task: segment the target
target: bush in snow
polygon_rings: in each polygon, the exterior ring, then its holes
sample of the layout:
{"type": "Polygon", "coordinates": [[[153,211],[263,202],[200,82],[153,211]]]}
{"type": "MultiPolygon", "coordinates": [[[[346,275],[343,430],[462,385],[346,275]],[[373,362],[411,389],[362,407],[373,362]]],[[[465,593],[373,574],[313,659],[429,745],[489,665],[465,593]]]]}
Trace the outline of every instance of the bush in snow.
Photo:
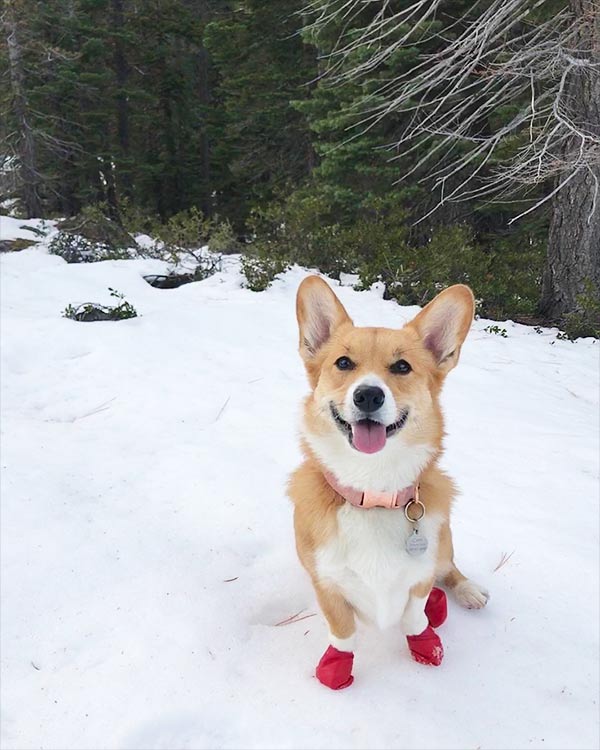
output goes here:
{"type": "Polygon", "coordinates": [[[227,254],[239,253],[242,249],[239,241],[235,234],[231,225],[228,221],[223,221],[215,224],[212,228],[208,242],[209,250],[214,253],[227,254]]]}
{"type": "Polygon", "coordinates": [[[241,268],[246,280],[244,286],[253,291],[263,291],[270,286],[276,276],[286,270],[288,264],[283,260],[277,256],[269,255],[259,252],[243,255],[241,261],[241,268]]]}
{"type": "Polygon", "coordinates": [[[214,253],[230,253],[239,252],[240,247],[237,239],[229,222],[219,222],[217,217],[205,217],[199,209],[194,207],[178,213],[169,218],[165,224],[155,226],[155,234],[165,249],[169,251],[175,260],[179,258],[183,251],[190,252],[198,248],[207,247],[214,253]]]}
{"type": "Polygon", "coordinates": [[[578,306],[577,310],[566,315],[563,323],[564,333],[558,337],[563,338],[573,341],[581,337],[589,337],[600,338],[600,299],[596,296],[592,282],[587,280],[585,286],[585,292],[577,297],[578,306]]]}
{"type": "Polygon", "coordinates": [[[59,232],[52,240],[48,246],[49,252],[63,258],[68,263],[88,263],[106,260],[123,259],[131,257],[131,253],[123,249],[116,249],[105,242],[94,242],[82,236],[68,232],[59,232]]]}
{"type": "Polygon", "coordinates": [[[501,328],[497,325],[489,325],[483,329],[486,333],[498,335],[504,338],[509,337],[505,328],[501,328]]]}
{"type": "Polygon", "coordinates": [[[63,312],[64,317],[81,322],[89,322],[113,320],[122,320],[134,317],[137,317],[138,313],[131,303],[125,300],[123,294],[109,287],[110,295],[119,300],[119,304],[112,306],[107,306],[96,303],[83,303],[75,306],[69,303],[63,312]]]}
{"type": "Polygon", "coordinates": [[[120,223],[106,216],[106,206],[102,204],[95,204],[84,208],[79,214],[65,219],[58,223],[57,228],[60,231],[83,237],[91,242],[106,245],[117,255],[126,251],[130,248],[136,249],[136,241],[120,223]]]}
{"type": "Polygon", "coordinates": [[[207,246],[210,232],[211,220],[206,218],[199,209],[194,207],[180,212],[170,217],[165,224],[161,225],[156,228],[157,237],[167,249],[171,249],[176,253],[182,251],[207,246]]]}

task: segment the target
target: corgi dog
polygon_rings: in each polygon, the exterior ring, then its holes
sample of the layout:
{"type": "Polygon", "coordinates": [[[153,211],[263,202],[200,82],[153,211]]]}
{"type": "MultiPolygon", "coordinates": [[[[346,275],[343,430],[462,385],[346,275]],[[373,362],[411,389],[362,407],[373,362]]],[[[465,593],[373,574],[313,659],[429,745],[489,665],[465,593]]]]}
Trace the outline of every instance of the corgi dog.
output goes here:
{"type": "Polygon", "coordinates": [[[298,344],[312,390],[304,404],[300,438],[305,461],[291,476],[287,490],[294,505],[294,525],[298,557],[310,577],[329,630],[329,645],[317,667],[316,677],[332,690],[348,687],[351,682],[357,618],[384,628],[398,624],[406,637],[413,659],[434,666],[442,662],[443,648],[436,629],[446,617],[445,592],[433,586],[439,580],[465,608],[485,607],[489,593],[460,573],[455,564],[449,520],[455,488],[451,479],[438,468],[444,429],[439,397],[445,376],[456,364],[474,315],[474,296],[467,286],[457,284],[443,291],[401,330],[355,326],[329,285],[316,275],[302,281],[297,294],[298,344]]]}

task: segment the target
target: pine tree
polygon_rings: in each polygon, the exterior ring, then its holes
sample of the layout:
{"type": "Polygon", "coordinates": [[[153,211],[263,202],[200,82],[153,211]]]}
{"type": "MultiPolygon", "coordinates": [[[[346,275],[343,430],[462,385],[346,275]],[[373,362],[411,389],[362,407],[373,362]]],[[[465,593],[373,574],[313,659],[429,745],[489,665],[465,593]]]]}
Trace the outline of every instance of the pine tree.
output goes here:
{"type": "Polygon", "coordinates": [[[287,193],[291,187],[308,175],[314,162],[314,155],[305,118],[291,106],[291,101],[308,94],[308,84],[316,74],[315,53],[304,45],[298,33],[301,23],[298,13],[303,3],[298,0],[285,0],[274,5],[255,0],[244,0],[222,10],[221,17],[206,25],[205,42],[218,75],[214,93],[216,104],[211,121],[211,139],[213,143],[213,175],[219,212],[233,218],[238,227],[243,227],[244,220],[252,208],[264,205],[274,198],[287,193]]]}
{"type": "Polygon", "coordinates": [[[11,100],[10,107],[18,132],[13,142],[18,162],[24,207],[27,216],[42,216],[41,180],[38,158],[38,146],[27,87],[24,56],[23,27],[26,14],[24,4],[18,0],[6,0],[2,16],[7,51],[6,60],[11,86],[11,100]]]}

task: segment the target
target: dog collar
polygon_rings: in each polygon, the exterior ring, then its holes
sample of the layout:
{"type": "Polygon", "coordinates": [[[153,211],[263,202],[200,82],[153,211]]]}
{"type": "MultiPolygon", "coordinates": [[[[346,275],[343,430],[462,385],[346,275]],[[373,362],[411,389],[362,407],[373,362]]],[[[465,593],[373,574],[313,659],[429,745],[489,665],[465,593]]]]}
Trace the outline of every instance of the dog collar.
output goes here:
{"type": "MultiPolygon", "coordinates": [[[[419,498],[419,483],[411,485],[403,489],[391,492],[361,491],[341,484],[332,473],[325,471],[324,475],[326,480],[335,492],[352,505],[366,509],[377,507],[390,508],[388,509],[402,508],[406,511],[410,505],[414,504],[418,505],[422,516],[425,509],[419,498]]],[[[413,522],[421,519],[413,519],[407,516],[413,522]]]]}

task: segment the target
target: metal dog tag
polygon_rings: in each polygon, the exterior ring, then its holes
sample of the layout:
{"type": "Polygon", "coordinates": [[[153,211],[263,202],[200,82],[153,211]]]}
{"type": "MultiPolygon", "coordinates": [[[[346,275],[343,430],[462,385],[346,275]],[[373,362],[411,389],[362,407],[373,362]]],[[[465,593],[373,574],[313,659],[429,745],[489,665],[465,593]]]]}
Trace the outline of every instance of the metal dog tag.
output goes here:
{"type": "Polygon", "coordinates": [[[407,538],[405,546],[409,555],[416,556],[423,554],[428,549],[428,542],[427,538],[419,534],[418,528],[414,528],[413,533],[407,538]]]}

